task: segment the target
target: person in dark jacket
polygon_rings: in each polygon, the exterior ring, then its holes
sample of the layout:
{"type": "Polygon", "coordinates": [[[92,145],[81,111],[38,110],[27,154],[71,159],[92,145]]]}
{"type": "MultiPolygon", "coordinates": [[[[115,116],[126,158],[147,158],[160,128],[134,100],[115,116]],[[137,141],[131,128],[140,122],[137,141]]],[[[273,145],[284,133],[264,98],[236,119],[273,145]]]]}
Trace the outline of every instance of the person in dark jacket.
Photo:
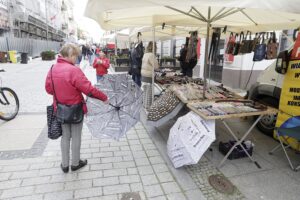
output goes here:
{"type": "Polygon", "coordinates": [[[187,74],[188,63],[186,61],[187,50],[187,46],[185,43],[180,50],[180,57],[178,59],[180,62],[181,72],[185,77],[187,74]]]}
{"type": "MultiPolygon", "coordinates": [[[[56,64],[54,64],[52,70],[49,71],[46,79],[45,88],[48,94],[55,95],[58,102],[62,104],[69,105],[73,105],[83,103],[82,106],[83,111],[86,115],[87,111],[87,107],[84,100],[82,93],[105,102],[108,105],[108,98],[105,94],[93,87],[90,81],[86,77],[79,67],[75,66],[76,60],[80,52],[79,48],[73,44],[67,44],[62,47],[56,64]]],[[[62,124],[62,134],[61,143],[62,159],[61,168],[64,173],[68,173],[69,169],[70,145],[71,137],[72,141],[71,147],[72,151],[72,161],[71,170],[75,171],[87,165],[87,160],[80,159],[81,134],[82,130],[83,122],[77,124],[62,124]]],[[[53,103],[55,112],[57,108],[55,97],[53,97],[53,103]]]]}
{"type": "Polygon", "coordinates": [[[142,42],[140,42],[136,44],[131,51],[130,55],[131,61],[131,67],[130,72],[132,76],[132,78],[136,84],[140,87],[141,87],[141,72],[142,60],[144,53],[143,46],[142,42]]]}

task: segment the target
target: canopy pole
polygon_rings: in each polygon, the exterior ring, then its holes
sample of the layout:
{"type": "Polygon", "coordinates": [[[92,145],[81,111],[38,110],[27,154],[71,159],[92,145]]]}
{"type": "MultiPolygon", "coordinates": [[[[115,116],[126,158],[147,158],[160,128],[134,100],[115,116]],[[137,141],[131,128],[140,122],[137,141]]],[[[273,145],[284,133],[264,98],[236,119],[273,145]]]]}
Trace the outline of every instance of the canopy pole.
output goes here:
{"type": "MultiPolygon", "coordinates": [[[[155,80],[154,82],[155,76],[155,72],[154,67],[153,65],[152,74],[152,85],[151,89],[152,89],[151,106],[153,102],[154,100],[154,84],[155,80]]],[[[154,55],[153,60],[154,58],[154,62],[152,63],[155,63],[156,56],[155,55],[156,51],[155,53],[155,26],[153,26],[152,31],[153,43],[152,52],[154,55]]]]}
{"type": "Polygon", "coordinates": [[[203,94],[203,99],[205,99],[205,92],[207,88],[206,89],[207,85],[206,80],[206,76],[208,64],[207,61],[208,63],[208,53],[209,39],[210,31],[211,21],[210,17],[211,13],[211,7],[208,7],[208,11],[207,26],[207,32],[205,46],[205,52],[204,69],[204,76],[203,74],[204,79],[203,94]]]}

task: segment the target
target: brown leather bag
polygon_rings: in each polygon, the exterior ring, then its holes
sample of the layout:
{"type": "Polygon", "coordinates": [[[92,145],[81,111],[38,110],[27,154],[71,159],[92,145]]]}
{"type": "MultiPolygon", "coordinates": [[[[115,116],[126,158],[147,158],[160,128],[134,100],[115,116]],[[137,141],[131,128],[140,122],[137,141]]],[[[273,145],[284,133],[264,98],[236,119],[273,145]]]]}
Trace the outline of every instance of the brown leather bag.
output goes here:
{"type": "Polygon", "coordinates": [[[279,45],[277,42],[276,35],[274,31],[273,32],[271,35],[271,37],[267,45],[266,59],[273,59],[277,58],[278,47],[279,45]]]}

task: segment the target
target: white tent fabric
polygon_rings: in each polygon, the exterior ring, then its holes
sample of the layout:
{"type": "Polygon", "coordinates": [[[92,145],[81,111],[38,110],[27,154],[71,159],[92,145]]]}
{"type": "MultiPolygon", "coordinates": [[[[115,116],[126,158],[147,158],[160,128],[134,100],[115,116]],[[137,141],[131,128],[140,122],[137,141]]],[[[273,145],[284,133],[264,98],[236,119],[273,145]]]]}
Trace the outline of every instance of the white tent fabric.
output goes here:
{"type": "Polygon", "coordinates": [[[139,0],[112,0],[108,1],[104,0],[89,0],[86,7],[85,15],[95,20],[100,24],[101,28],[109,30],[117,28],[122,28],[160,25],[163,23],[170,25],[196,27],[206,26],[207,22],[198,19],[208,18],[208,7],[211,6],[211,17],[224,14],[223,16],[216,17],[212,23],[212,27],[222,27],[226,25],[232,30],[236,27],[236,31],[242,30],[259,31],[288,29],[297,27],[300,23],[300,9],[298,0],[279,0],[273,1],[251,0],[184,0],[162,0],[158,1],[154,0],[149,0],[145,1],[139,0]],[[191,17],[173,10],[170,7],[180,10],[194,17],[191,17]],[[224,15],[231,13],[227,16],[224,15]]]}

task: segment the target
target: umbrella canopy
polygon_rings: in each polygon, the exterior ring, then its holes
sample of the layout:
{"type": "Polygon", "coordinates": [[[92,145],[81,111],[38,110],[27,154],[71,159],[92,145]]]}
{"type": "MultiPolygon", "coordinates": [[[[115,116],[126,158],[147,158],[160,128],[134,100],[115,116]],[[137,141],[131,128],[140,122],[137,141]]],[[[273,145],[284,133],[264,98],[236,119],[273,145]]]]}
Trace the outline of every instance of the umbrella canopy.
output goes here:
{"type": "Polygon", "coordinates": [[[206,26],[209,20],[211,27],[223,27],[227,25],[230,29],[235,28],[245,30],[249,30],[254,32],[270,30],[278,30],[298,27],[300,23],[300,8],[297,0],[280,0],[272,1],[250,0],[187,0],[159,0],[161,1],[151,0],[144,1],[136,0],[129,0],[125,1],[119,0],[89,0],[86,7],[85,15],[97,21],[103,29],[111,30],[117,28],[122,28],[148,26],[155,26],[163,24],[171,25],[193,27],[197,27],[206,26]]]}
{"type": "Polygon", "coordinates": [[[171,129],[167,143],[168,155],[172,162],[175,168],[182,167],[180,166],[187,165],[196,164],[200,159],[215,139],[215,120],[204,120],[193,112],[189,112],[188,114],[184,116],[179,118],[171,129]]]}
{"type": "Polygon", "coordinates": [[[102,101],[92,98],[88,98],[87,102],[87,106],[89,111],[86,118],[86,123],[92,135],[98,138],[112,138],[117,140],[121,137],[132,127],[139,121],[140,117],[140,112],[142,105],[142,92],[140,88],[134,83],[131,77],[126,74],[115,74],[111,75],[105,75],[103,79],[95,86],[102,91],[108,96],[111,105],[105,105],[102,101]]]}

